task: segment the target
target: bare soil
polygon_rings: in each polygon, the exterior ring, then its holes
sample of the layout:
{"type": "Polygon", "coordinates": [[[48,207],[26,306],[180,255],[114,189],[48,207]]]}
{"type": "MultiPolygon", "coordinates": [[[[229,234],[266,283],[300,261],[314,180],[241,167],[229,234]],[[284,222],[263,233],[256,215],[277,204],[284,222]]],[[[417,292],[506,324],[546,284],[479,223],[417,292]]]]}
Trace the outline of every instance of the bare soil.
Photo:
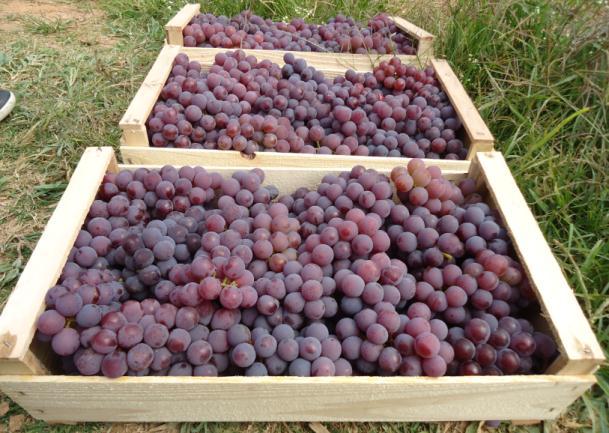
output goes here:
{"type": "MultiPolygon", "coordinates": [[[[27,31],[25,22],[29,19],[39,22],[52,22],[58,20],[64,21],[66,25],[66,33],[73,33],[81,43],[88,45],[94,45],[109,46],[114,45],[115,41],[103,28],[105,18],[104,13],[96,8],[93,2],[85,1],[78,3],[69,3],[46,0],[7,0],[0,3],[0,40],[18,36],[27,31]]],[[[65,37],[66,34],[51,34],[44,37],[57,38],[65,37]]]]}

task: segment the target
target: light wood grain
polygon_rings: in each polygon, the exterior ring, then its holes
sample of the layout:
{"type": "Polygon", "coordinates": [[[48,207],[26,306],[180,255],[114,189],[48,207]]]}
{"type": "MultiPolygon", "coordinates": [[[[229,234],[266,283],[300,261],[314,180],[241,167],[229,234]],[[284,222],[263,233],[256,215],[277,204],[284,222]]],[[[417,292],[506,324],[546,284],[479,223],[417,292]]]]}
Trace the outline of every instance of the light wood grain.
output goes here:
{"type": "Polygon", "coordinates": [[[35,329],[35,323],[39,314],[44,310],[44,297],[48,289],[55,284],[61,272],[73,243],[86,216],[108,165],[113,164],[114,154],[112,148],[87,148],[84,153],[63,195],[48,222],[33,252],[8,300],[0,318],[0,373],[15,373],[16,363],[21,363],[34,374],[43,373],[44,369],[34,355],[28,351],[35,329]]]}
{"type": "MultiPolygon", "coordinates": [[[[307,154],[260,152],[252,159],[246,158],[236,151],[210,150],[200,151],[188,149],[164,148],[151,148],[121,146],[122,159],[126,164],[160,165],[164,164],[238,167],[288,167],[296,169],[326,169],[330,167],[341,167],[345,170],[357,165],[362,165],[367,168],[372,168],[386,172],[397,166],[405,166],[411,158],[387,157],[375,157],[307,154]]],[[[461,175],[469,171],[470,161],[436,160],[424,159],[426,164],[440,167],[446,176],[461,175]]]]}
{"type": "Polygon", "coordinates": [[[412,23],[398,16],[390,17],[398,28],[410,36],[415,41],[417,48],[417,56],[421,59],[425,59],[433,57],[433,51],[434,35],[426,31],[412,23]]]}
{"type": "MultiPolygon", "coordinates": [[[[304,187],[311,189],[316,189],[325,175],[330,174],[336,175],[349,170],[351,166],[330,166],[323,168],[304,168],[282,167],[272,167],[258,166],[265,171],[264,185],[273,185],[278,188],[280,194],[288,194],[295,191],[297,188],[304,187]]],[[[250,166],[244,166],[234,165],[228,167],[224,165],[217,166],[206,164],[201,165],[211,172],[217,172],[225,176],[231,176],[235,171],[249,170],[253,168],[250,166]]],[[[143,164],[130,165],[120,164],[118,168],[130,170],[134,170],[138,167],[153,168],[159,168],[164,164],[157,164],[141,165],[143,164]]],[[[446,175],[447,179],[458,180],[465,178],[465,173],[456,171],[446,175]]],[[[390,170],[384,168],[377,170],[382,173],[389,174],[390,170]]]]}
{"type": "Polygon", "coordinates": [[[449,64],[446,60],[431,59],[430,62],[435,71],[436,75],[459,117],[466,132],[469,137],[469,147],[467,159],[472,159],[477,152],[493,151],[494,138],[491,133],[462,84],[453,71],[449,64]]]}
{"type": "MultiPolygon", "coordinates": [[[[277,50],[262,50],[244,49],[245,54],[255,56],[258,60],[267,59],[281,66],[285,64],[283,58],[286,53],[292,53],[295,57],[305,59],[308,64],[323,72],[325,76],[332,78],[343,75],[349,69],[359,72],[369,72],[382,61],[397,57],[404,63],[420,67],[426,64],[414,55],[399,55],[363,54],[341,53],[309,52],[301,52],[277,50]]],[[[199,48],[183,47],[181,51],[189,56],[190,59],[197,61],[209,68],[214,62],[214,58],[217,53],[223,53],[234,50],[222,48],[199,48]]]]}
{"type": "Polygon", "coordinates": [[[119,123],[119,126],[123,132],[122,139],[125,144],[135,146],[148,146],[148,138],[145,123],[154,106],[169,75],[173,66],[173,61],[175,57],[180,51],[180,47],[176,46],[165,45],[150,70],[119,123]]]}
{"type": "Polygon", "coordinates": [[[193,17],[199,13],[200,9],[200,3],[194,4],[187,4],[166,24],[165,28],[167,44],[184,46],[183,35],[183,30],[193,17]]]}
{"type": "Polygon", "coordinates": [[[498,209],[522,264],[528,275],[538,298],[561,347],[562,359],[555,363],[550,372],[558,374],[591,374],[605,358],[602,350],[577,300],[535,219],[519,189],[501,153],[478,153],[477,158],[481,173],[489,193],[496,201],[498,209]]]}
{"type": "Polygon", "coordinates": [[[423,377],[340,377],[318,378],[274,377],[222,377],[218,378],[178,377],[125,377],[117,379],[67,376],[2,376],[0,380],[0,388],[33,416],[44,420],[164,422],[175,421],[443,421],[499,419],[504,420],[548,419],[557,417],[565,407],[595,382],[594,376],[508,376],[427,378],[423,377]]]}

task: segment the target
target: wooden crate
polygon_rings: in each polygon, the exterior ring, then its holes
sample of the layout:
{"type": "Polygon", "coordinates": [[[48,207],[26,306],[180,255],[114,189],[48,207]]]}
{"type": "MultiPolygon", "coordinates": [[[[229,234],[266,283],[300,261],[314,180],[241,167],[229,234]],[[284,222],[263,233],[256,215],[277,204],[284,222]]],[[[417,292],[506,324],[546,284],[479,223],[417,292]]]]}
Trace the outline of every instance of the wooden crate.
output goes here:
{"type": "MultiPolygon", "coordinates": [[[[85,152],[0,317],[0,389],[30,413],[33,417],[55,422],[94,421],[277,421],[424,421],[501,419],[506,420],[552,419],[556,416],[595,382],[594,371],[603,360],[603,352],[500,153],[479,153],[467,169],[446,168],[446,178],[457,180],[469,174],[478,180],[500,212],[542,306],[543,314],[559,346],[560,356],[544,375],[467,377],[326,377],[312,378],[278,377],[128,377],[114,378],[49,375],[45,356],[49,353],[32,343],[36,319],[43,310],[45,293],[56,281],[106,170],[116,171],[120,168],[135,169],[136,165],[117,165],[112,148],[89,148],[85,152]]],[[[349,165],[321,168],[302,168],[264,167],[267,183],[275,184],[281,191],[289,192],[300,186],[316,186],[325,174],[343,172],[349,165]]],[[[229,174],[241,168],[207,165],[207,169],[229,174]]],[[[379,170],[388,173],[389,168],[379,170]]]]}
{"type": "MultiPolygon", "coordinates": [[[[416,45],[416,56],[422,59],[432,57],[433,51],[434,35],[424,30],[405,19],[397,16],[390,17],[398,28],[412,39],[416,45]]],[[[183,34],[183,30],[190,22],[193,17],[200,13],[200,4],[186,4],[165,26],[166,38],[167,44],[174,45],[184,46],[183,34]]],[[[316,53],[330,58],[341,53],[325,53],[316,53]]],[[[305,54],[308,52],[292,52],[295,54],[305,54]]]]}
{"type": "MultiPolygon", "coordinates": [[[[332,161],[333,165],[348,161],[352,165],[360,164],[377,167],[381,166],[390,167],[403,163],[405,158],[399,157],[348,156],[292,153],[257,152],[254,159],[247,159],[238,151],[191,149],[157,148],[150,146],[146,126],[146,121],[152,110],[170,73],[176,54],[184,53],[207,69],[213,64],[216,53],[228,51],[224,49],[187,48],[171,45],[165,45],[161,51],[141,86],[132,100],[119,125],[122,130],[121,149],[123,160],[128,163],[149,163],[152,157],[155,161],[170,155],[182,155],[193,154],[192,158],[199,158],[197,163],[216,164],[236,164],[246,166],[270,165],[279,163],[294,166],[325,166],[332,161]]],[[[424,65],[430,64],[436,71],[436,75],[463,125],[463,142],[469,148],[467,159],[471,160],[477,152],[493,150],[494,138],[464,88],[446,60],[428,59],[424,65]]],[[[359,55],[345,54],[330,57],[320,56],[316,53],[308,53],[307,62],[331,77],[344,74],[346,70],[351,69],[361,72],[371,71],[374,63],[392,56],[380,56],[374,59],[359,55]]],[[[244,50],[248,54],[253,54],[259,59],[268,59],[283,66],[284,51],[244,50]]],[[[412,55],[406,62],[422,66],[418,59],[412,55]]],[[[445,160],[446,164],[455,164],[459,167],[463,166],[462,161],[445,160]]]]}

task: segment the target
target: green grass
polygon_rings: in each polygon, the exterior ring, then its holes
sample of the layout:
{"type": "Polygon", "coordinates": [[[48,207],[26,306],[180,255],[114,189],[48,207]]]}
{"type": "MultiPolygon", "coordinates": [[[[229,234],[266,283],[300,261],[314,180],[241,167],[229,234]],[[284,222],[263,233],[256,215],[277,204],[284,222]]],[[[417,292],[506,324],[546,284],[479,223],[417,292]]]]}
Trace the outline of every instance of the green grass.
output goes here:
{"type": "MultiPolygon", "coordinates": [[[[382,9],[407,17],[438,36],[436,51],[449,60],[488,123],[537,219],[605,350],[609,345],[609,99],[609,7],[606,1],[583,0],[421,1],[388,3],[380,0],[282,0],[272,1],[214,0],[203,3],[203,10],[231,15],[247,7],[269,18],[282,19],[298,16],[317,22],[341,12],[363,19],[382,9]]],[[[94,145],[118,145],[118,121],[162,44],[164,23],[180,8],[184,1],[146,0],[102,0],[95,2],[57,2],[82,11],[84,17],[104,15],[96,21],[20,17],[21,32],[0,32],[0,87],[9,87],[17,94],[18,106],[0,126],[0,301],[6,298],[29,256],[84,147],[94,145]]],[[[609,370],[606,365],[596,374],[600,384],[584,395],[557,421],[534,427],[502,426],[501,430],[609,432],[609,370]]],[[[477,431],[478,423],[428,424],[328,424],[329,431],[396,432],[477,431]]],[[[185,432],[298,432],[311,431],[306,424],[242,424],[206,423],[167,425],[167,430],[185,432]]],[[[25,431],[108,431],[109,425],[50,426],[27,418],[25,431]]],[[[7,426],[10,416],[24,412],[13,403],[9,412],[0,421],[7,426]]],[[[146,431],[146,425],[133,431],[146,431]]]]}
{"type": "Polygon", "coordinates": [[[28,16],[21,18],[21,21],[28,32],[40,35],[49,35],[64,32],[73,24],[73,21],[59,18],[51,19],[46,19],[28,16]]]}

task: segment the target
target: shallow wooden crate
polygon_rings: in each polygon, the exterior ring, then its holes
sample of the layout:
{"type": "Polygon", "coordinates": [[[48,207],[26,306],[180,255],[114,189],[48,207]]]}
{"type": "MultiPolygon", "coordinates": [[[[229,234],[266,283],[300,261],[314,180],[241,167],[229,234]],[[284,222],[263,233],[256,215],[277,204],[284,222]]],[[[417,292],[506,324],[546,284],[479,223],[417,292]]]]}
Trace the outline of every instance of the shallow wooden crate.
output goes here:
{"type": "MultiPolygon", "coordinates": [[[[47,349],[32,341],[37,317],[44,309],[44,296],[49,287],[55,284],[106,170],[134,169],[142,165],[117,165],[112,148],[87,148],[64,194],[44,231],[0,317],[0,389],[36,418],[57,422],[94,421],[378,421],[513,420],[550,419],[556,416],[595,382],[593,372],[603,360],[603,353],[590,327],[500,153],[495,152],[479,153],[468,168],[445,167],[445,177],[458,181],[468,175],[476,178],[502,216],[523,265],[542,305],[543,315],[559,346],[560,355],[544,375],[428,378],[424,377],[341,377],[319,378],[271,377],[127,377],[115,378],[52,375],[47,349]]],[[[344,165],[321,168],[262,167],[266,174],[265,183],[275,184],[281,192],[289,192],[301,186],[315,187],[325,174],[342,172],[351,166],[344,165]]],[[[242,168],[206,164],[206,168],[227,175],[242,168]]],[[[387,174],[389,168],[379,168],[387,174]]]]}
{"type": "MultiPolygon", "coordinates": [[[[171,71],[175,57],[180,53],[186,53],[191,60],[195,60],[201,63],[203,69],[209,69],[213,63],[216,53],[228,51],[220,48],[188,48],[166,44],[163,48],[119,123],[122,130],[121,145],[121,153],[124,161],[128,163],[155,163],[169,155],[190,155],[190,163],[221,164],[235,164],[253,167],[263,165],[281,164],[285,166],[322,167],[330,163],[335,166],[348,161],[352,165],[360,164],[377,167],[392,167],[405,161],[402,157],[348,156],[292,153],[257,152],[254,158],[246,158],[239,151],[229,150],[158,148],[150,146],[146,124],[148,118],[171,71]]],[[[415,56],[408,56],[407,63],[419,66],[431,65],[462,123],[462,139],[468,150],[467,160],[471,160],[477,152],[493,150],[494,138],[462,85],[446,60],[428,59],[422,64],[415,56]]],[[[350,54],[328,57],[320,56],[316,53],[309,53],[307,62],[330,77],[342,75],[349,69],[361,72],[372,71],[373,65],[381,59],[392,56],[382,56],[374,59],[350,54]]],[[[284,51],[244,50],[247,54],[253,54],[259,59],[267,59],[283,66],[284,51]]],[[[463,161],[442,160],[442,164],[453,164],[457,167],[463,167],[463,161]]]]}
{"type": "MultiPolygon", "coordinates": [[[[422,59],[432,57],[433,51],[434,35],[428,32],[405,19],[397,16],[390,16],[397,28],[407,35],[414,42],[416,49],[416,56],[422,59]]],[[[187,4],[179,11],[170,20],[165,26],[166,40],[168,44],[175,45],[184,46],[183,31],[185,27],[189,24],[192,18],[200,13],[200,3],[195,4],[187,4]]],[[[323,56],[332,57],[339,53],[315,53],[323,56]]],[[[307,52],[293,51],[294,54],[298,53],[311,54],[307,52]]]]}

